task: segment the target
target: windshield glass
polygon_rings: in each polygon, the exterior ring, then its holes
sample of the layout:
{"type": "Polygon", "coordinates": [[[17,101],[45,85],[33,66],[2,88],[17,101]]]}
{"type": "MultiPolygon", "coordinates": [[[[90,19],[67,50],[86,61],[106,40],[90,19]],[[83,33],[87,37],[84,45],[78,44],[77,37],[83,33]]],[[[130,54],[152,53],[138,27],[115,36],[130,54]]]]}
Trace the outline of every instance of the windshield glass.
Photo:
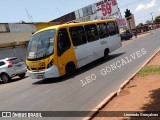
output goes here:
{"type": "Polygon", "coordinates": [[[53,29],[51,30],[47,30],[36,34],[31,37],[28,47],[28,59],[36,59],[44,57],[49,55],[53,53],[54,53],[54,43],[55,31],[57,30],[53,29]]]}

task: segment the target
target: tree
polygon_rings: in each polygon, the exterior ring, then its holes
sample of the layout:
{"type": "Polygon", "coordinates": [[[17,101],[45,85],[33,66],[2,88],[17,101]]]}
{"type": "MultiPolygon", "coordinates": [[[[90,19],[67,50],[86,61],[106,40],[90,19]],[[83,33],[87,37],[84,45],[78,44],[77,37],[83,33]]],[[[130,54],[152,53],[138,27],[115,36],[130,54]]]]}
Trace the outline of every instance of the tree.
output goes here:
{"type": "Polygon", "coordinates": [[[160,23],[160,16],[157,16],[155,19],[154,23],[160,23]]]}
{"type": "Polygon", "coordinates": [[[139,27],[143,26],[143,23],[140,23],[136,26],[139,27]]]}

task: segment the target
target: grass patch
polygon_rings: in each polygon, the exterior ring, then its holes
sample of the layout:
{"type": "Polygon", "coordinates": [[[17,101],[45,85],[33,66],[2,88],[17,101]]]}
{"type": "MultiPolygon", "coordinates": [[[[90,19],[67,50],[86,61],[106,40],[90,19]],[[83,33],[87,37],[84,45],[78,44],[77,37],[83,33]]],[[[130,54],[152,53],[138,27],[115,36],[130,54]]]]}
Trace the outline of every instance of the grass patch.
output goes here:
{"type": "Polygon", "coordinates": [[[160,66],[146,66],[142,68],[137,74],[137,76],[141,76],[142,77],[150,75],[159,74],[160,74],[160,66]]]}

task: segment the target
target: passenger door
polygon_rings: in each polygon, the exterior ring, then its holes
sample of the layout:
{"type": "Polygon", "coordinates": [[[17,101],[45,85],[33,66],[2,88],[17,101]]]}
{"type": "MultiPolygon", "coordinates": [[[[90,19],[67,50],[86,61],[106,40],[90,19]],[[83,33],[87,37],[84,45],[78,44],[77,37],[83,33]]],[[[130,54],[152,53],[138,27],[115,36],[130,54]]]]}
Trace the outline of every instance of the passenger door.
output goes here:
{"type": "Polygon", "coordinates": [[[57,57],[58,62],[58,66],[60,74],[60,75],[64,75],[65,73],[65,67],[68,62],[75,61],[75,56],[73,48],[71,47],[71,43],[69,37],[67,29],[63,28],[59,30],[58,33],[57,45],[57,49],[58,59],[57,57]]]}

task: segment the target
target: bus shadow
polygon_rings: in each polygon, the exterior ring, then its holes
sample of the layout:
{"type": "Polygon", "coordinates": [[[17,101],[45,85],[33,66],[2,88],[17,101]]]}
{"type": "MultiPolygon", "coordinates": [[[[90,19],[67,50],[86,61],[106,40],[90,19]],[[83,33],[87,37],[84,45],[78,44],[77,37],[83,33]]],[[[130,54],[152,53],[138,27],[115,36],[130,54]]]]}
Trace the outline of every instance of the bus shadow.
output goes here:
{"type": "Polygon", "coordinates": [[[71,80],[71,78],[75,78],[76,76],[81,74],[87,72],[87,71],[92,69],[109,61],[114,59],[126,53],[124,52],[122,53],[108,55],[110,56],[106,59],[102,58],[101,58],[84,66],[84,67],[79,68],[73,76],[68,76],[64,75],[64,76],[57,78],[53,78],[41,80],[34,83],[33,84],[33,85],[44,84],[49,84],[62,82],[67,80],[71,80]]]}

